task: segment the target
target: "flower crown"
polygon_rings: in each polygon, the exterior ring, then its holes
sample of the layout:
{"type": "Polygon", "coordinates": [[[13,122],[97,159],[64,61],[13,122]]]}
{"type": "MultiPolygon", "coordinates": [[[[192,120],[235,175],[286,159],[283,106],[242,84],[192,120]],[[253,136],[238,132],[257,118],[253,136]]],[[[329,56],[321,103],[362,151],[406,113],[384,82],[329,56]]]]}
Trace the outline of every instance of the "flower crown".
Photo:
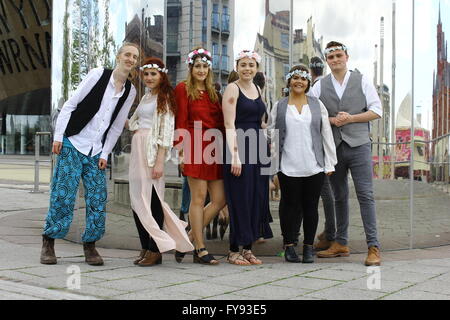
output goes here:
{"type": "Polygon", "coordinates": [[[315,63],[310,63],[309,66],[311,68],[324,68],[324,64],[321,62],[313,62],[315,63]]]}
{"type": "Polygon", "coordinates": [[[168,69],[164,68],[161,68],[159,65],[155,64],[148,64],[146,65],[145,65],[141,67],[140,68],[141,72],[142,71],[147,68],[153,69],[157,69],[159,71],[167,74],[168,73],[168,69]]]}
{"type": "Polygon", "coordinates": [[[312,77],[311,77],[310,73],[309,73],[305,71],[296,69],[296,70],[293,71],[289,73],[285,76],[286,81],[288,81],[290,78],[296,74],[300,76],[302,78],[309,79],[307,80],[312,81],[312,77]]]}
{"type": "Polygon", "coordinates": [[[325,56],[329,55],[328,54],[338,50],[342,50],[346,52],[347,52],[347,47],[344,45],[340,46],[337,46],[328,48],[324,50],[324,51],[325,56]]]}
{"type": "Polygon", "coordinates": [[[238,61],[244,58],[249,58],[253,59],[260,64],[262,59],[261,58],[261,57],[257,52],[253,51],[243,50],[236,55],[235,60],[236,61],[238,61]]]}
{"type": "Polygon", "coordinates": [[[201,60],[205,62],[210,66],[212,65],[211,58],[211,53],[205,49],[201,48],[202,49],[198,49],[194,50],[188,54],[188,57],[185,62],[187,63],[185,64],[194,64],[194,62],[193,57],[200,54],[203,54],[209,57],[209,59],[206,57],[202,57],[201,60]]]}

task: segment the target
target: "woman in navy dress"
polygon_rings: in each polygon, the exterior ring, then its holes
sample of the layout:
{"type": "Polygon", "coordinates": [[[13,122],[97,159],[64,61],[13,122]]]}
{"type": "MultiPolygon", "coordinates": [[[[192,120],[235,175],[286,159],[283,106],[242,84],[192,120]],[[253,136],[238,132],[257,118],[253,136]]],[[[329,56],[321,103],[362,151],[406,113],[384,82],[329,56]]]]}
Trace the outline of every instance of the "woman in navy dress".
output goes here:
{"type": "Polygon", "coordinates": [[[251,250],[253,242],[262,237],[266,239],[273,237],[269,224],[270,215],[269,210],[269,198],[268,191],[269,175],[265,171],[269,165],[269,158],[267,154],[267,142],[261,128],[261,123],[266,107],[261,97],[260,89],[253,83],[253,79],[258,70],[260,59],[259,55],[252,51],[243,51],[236,56],[237,70],[240,79],[230,84],[226,88],[223,98],[223,110],[226,132],[226,157],[224,167],[224,181],[226,197],[230,218],[230,251],[228,255],[228,260],[231,264],[242,265],[259,264],[263,262],[255,257],[251,250]],[[239,246],[243,246],[242,254],[239,251],[239,246]]]}

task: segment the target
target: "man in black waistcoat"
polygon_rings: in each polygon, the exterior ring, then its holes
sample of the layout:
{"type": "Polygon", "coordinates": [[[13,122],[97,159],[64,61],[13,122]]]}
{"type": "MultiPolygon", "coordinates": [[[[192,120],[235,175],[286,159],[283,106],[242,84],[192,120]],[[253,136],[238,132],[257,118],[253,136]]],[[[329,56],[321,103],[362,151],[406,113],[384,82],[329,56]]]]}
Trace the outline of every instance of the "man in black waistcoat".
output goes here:
{"type": "Polygon", "coordinates": [[[91,265],[103,265],[103,261],[95,248],[95,243],[104,235],[106,214],[105,210],[107,195],[105,170],[108,157],[122,132],[130,109],[135,99],[136,91],[134,87],[128,79],[129,74],[136,66],[138,62],[140,51],[137,45],[130,43],[124,43],[117,54],[115,70],[96,68],[90,71],[80,84],[69,100],[63,106],[56,122],[52,152],[58,155],[52,181],[50,201],[50,205],[43,232],[43,244],[40,261],[43,264],[57,264],[54,248],[54,239],[63,239],[69,230],[73,215],[73,211],[80,178],[83,182],[85,191],[86,211],[86,227],[82,239],[86,262],[91,265]]]}

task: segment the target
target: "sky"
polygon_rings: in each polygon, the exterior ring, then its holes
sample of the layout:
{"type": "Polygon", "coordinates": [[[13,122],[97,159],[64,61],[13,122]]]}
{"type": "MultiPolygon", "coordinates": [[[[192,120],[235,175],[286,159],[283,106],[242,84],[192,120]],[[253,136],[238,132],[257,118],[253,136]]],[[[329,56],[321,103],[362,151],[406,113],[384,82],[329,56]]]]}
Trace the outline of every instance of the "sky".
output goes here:
{"type": "MultiPolygon", "coordinates": [[[[374,79],[374,62],[376,58],[375,43],[380,47],[380,19],[384,16],[384,63],[383,82],[392,90],[392,0],[341,0],[337,1],[327,0],[294,0],[294,29],[305,29],[308,18],[312,16],[316,38],[323,36],[325,44],[333,39],[345,44],[349,50],[349,69],[356,68],[371,79],[374,79]]],[[[433,72],[436,68],[436,27],[438,19],[439,0],[415,0],[415,77],[414,104],[423,107],[415,109],[423,114],[423,125],[430,129],[432,100],[433,72]]],[[[396,0],[396,87],[395,102],[397,111],[403,99],[412,88],[412,0],[396,0]]],[[[255,0],[249,1],[235,0],[236,22],[234,47],[237,52],[245,48],[253,48],[257,31],[262,32],[262,27],[264,23],[265,0],[255,0]]],[[[446,38],[450,40],[450,0],[441,0],[441,17],[446,38]]],[[[270,0],[270,8],[272,12],[289,9],[290,0],[270,0]]],[[[381,55],[378,49],[378,61],[381,55]]],[[[380,60],[377,66],[380,72],[380,60]]],[[[378,81],[381,76],[378,71],[378,81]]]]}

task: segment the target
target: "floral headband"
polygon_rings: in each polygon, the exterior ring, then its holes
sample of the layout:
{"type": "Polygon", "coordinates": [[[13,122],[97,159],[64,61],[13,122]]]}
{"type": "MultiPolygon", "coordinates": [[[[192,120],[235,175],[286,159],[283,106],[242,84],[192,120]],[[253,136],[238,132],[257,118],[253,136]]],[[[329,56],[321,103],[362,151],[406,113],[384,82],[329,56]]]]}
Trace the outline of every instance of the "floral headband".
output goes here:
{"type": "Polygon", "coordinates": [[[146,65],[145,65],[141,67],[140,68],[141,72],[142,71],[147,68],[152,69],[157,69],[159,71],[167,74],[168,73],[168,69],[164,68],[161,68],[159,65],[155,64],[148,64],[146,65]]]}
{"type": "Polygon", "coordinates": [[[291,78],[296,74],[300,76],[302,78],[304,78],[310,81],[312,81],[312,77],[311,77],[310,73],[309,73],[305,71],[296,69],[296,70],[293,71],[287,74],[285,78],[287,82],[290,78],[291,78]]]}
{"type": "Polygon", "coordinates": [[[310,63],[309,67],[312,68],[324,68],[324,64],[321,62],[313,62],[315,63],[310,63]]]}
{"type": "Polygon", "coordinates": [[[258,53],[254,51],[249,51],[245,50],[238,53],[235,58],[235,61],[238,61],[242,59],[247,57],[248,58],[254,59],[258,64],[261,63],[261,57],[258,53]]]}
{"type": "Polygon", "coordinates": [[[201,48],[193,51],[188,54],[188,58],[186,60],[186,64],[194,64],[194,62],[193,57],[200,54],[203,54],[209,57],[211,59],[205,58],[207,57],[202,57],[201,60],[205,62],[210,66],[212,65],[211,58],[211,53],[205,49],[201,48]]]}
{"type": "Polygon", "coordinates": [[[333,52],[338,50],[342,50],[346,52],[347,52],[347,47],[344,45],[340,46],[331,47],[326,49],[325,48],[324,55],[325,53],[325,57],[329,54],[333,52]]]}

